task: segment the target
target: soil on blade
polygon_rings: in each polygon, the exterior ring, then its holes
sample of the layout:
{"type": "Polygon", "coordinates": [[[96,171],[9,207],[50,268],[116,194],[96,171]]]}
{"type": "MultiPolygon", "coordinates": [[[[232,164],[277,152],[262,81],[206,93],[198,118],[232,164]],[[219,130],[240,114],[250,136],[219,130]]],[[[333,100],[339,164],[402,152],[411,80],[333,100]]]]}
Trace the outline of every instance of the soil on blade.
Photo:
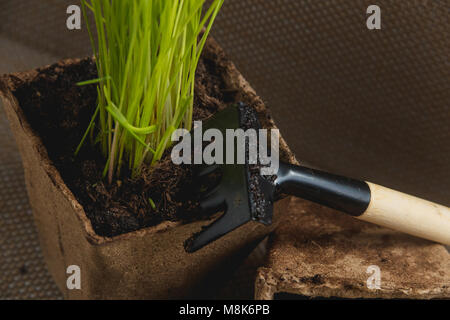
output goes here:
{"type": "MultiPolygon", "coordinates": [[[[166,152],[162,160],[152,168],[145,168],[139,178],[132,179],[125,168],[120,176],[110,185],[101,177],[106,162],[97,145],[93,147],[86,143],[77,157],[74,156],[74,150],[81,140],[95,110],[97,93],[95,85],[79,87],[78,82],[97,78],[96,67],[92,60],[87,58],[80,61],[64,61],[38,70],[38,74],[31,80],[16,86],[15,95],[32,127],[42,139],[51,160],[59,171],[63,179],[83,207],[97,235],[110,237],[158,224],[163,221],[196,220],[196,203],[192,188],[187,188],[187,184],[191,183],[193,173],[189,167],[175,166],[170,159],[170,151],[166,152]]],[[[215,50],[214,46],[205,49],[197,71],[194,105],[194,120],[204,120],[238,99],[237,92],[228,89],[222,75],[226,64],[223,52],[215,50]]]]}

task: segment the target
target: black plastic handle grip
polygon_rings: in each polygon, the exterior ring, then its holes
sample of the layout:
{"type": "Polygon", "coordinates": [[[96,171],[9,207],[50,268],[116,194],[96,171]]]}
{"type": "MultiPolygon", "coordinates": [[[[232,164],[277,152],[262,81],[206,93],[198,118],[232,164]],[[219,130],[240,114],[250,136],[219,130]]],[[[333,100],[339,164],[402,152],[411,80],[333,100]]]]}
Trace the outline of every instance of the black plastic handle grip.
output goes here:
{"type": "Polygon", "coordinates": [[[360,216],[365,212],[369,205],[371,198],[371,192],[367,183],[365,182],[312,169],[304,167],[284,163],[280,163],[280,167],[275,182],[277,188],[277,192],[288,194],[300,197],[340,211],[344,212],[353,216],[360,216]]]}

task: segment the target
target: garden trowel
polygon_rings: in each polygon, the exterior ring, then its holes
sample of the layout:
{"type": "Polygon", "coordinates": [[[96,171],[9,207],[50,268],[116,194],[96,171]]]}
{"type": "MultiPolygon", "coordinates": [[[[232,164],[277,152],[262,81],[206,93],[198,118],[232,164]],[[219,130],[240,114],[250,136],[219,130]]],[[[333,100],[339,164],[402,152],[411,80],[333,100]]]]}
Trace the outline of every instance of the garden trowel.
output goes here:
{"type": "MultiPolygon", "coordinates": [[[[283,195],[294,195],[340,211],[359,219],[426,239],[450,245],[450,209],[446,207],[371,183],[340,176],[301,166],[280,162],[278,171],[269,176],[260,174],[261,164],[247,161],[243,164],[199,165],[196,169],[198,183],[213,173],[220,173],[220,179],[216,186],[201,195],[200,208],[202,213],[211,214],[223,211],[221,216],[185,242],[185,251],[194,252],[248,222],[255,221],[268,225],[272,223],[273,203],[283,195]]],[[[227,129],[260,129],[258,118],[254,109],[241,103],[229,107],[219,112],[203,126],[203,130],[214,128],[220,130],[224,136],[227,129]]]]}

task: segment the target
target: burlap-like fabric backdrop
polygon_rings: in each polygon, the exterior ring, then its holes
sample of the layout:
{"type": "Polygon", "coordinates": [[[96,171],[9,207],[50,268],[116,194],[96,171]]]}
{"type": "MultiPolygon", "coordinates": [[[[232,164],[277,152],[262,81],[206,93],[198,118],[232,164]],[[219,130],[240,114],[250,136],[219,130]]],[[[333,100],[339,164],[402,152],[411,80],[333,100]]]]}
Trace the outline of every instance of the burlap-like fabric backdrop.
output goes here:
{"type": "MultiPolygon", "coordinates": [[[[425,1],[377,0],[382,12],[382,30],[370,31],[366,29],[366,8],[374,1],[356,0],[330,0],[324,1],[302,0],[226,0],[213,34],[257,91],[267,101],[280,128],[299,159],[313,166],[362,179],[366,179],[450,206],[450,74],[449,61],[450,39],[450,0],[425,1]]],[[[45,269],[40,254],[23,185],[19,160],[1,112],[0,134],[0,298],[34,298],[59,297],[45,269]]],[[[65,26],[66,7],[79,1],[63,0],[1,0],[0,5],[0,73],[24,70],[67,57],[77,57],[91,54],[85,28],[81,31],[68,31],[65,26]]]]}

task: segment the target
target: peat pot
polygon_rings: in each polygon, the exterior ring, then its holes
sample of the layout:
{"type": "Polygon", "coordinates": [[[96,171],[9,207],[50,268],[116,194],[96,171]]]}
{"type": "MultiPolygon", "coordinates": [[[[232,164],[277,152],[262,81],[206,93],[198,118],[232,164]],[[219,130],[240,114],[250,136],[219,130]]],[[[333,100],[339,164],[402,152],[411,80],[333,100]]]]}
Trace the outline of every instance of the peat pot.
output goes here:
{"type": "MultiPolygon", "coordinates": [[[[194,254],[185,253],[183,242],[209,222],[205,220],[187,223],[167,221],[154,226],[111,237],[97,235],[84,209],[64,180],[49,156],[48,148],[32,123],[39,123],[39,119],[30,119],[24,107],[33,108],[33,100],[58,102],[68,98],[53,88],[56,83],[63,84],[73,93],[83,89],[76,86],[74,81],[58,81],[58,77],[67,77],[67,73],[76,72],[83,61],[74,59],[30,71],[3,76],[0,80],[0,92],[3,104],[22,157],[27,190],[38,232],[42,250],[49,270],[66,299],[162,299],[196,297],[205,297],[215,282],[224,279],[232,267],[231,261],[241,261],[259,241],[267,235],[277,223],[277,216],[287,210],[290,199],[285,198],[276,203],[274,210],[274,224],[269,228],[252,221],[194,254]],[[81,289],[69,290],[67,286],[68,268],[74,265],[80,267],[81,289]],[[51,70],[52,76],[42,77],[51,70]]],[[[263,127],[270,129],[275,127],[263,102],[215,42],[209,39],[203,56],[219,73],[221,81],[220,88],[228,103],[243,101],[257,110],[263,127]]],[[[294,163],[295,159],[281,136],[280,147],[281,160],[294,163]]],[[[82,75],[76,75],[77,81],[88,80],[82,75]]]]}

